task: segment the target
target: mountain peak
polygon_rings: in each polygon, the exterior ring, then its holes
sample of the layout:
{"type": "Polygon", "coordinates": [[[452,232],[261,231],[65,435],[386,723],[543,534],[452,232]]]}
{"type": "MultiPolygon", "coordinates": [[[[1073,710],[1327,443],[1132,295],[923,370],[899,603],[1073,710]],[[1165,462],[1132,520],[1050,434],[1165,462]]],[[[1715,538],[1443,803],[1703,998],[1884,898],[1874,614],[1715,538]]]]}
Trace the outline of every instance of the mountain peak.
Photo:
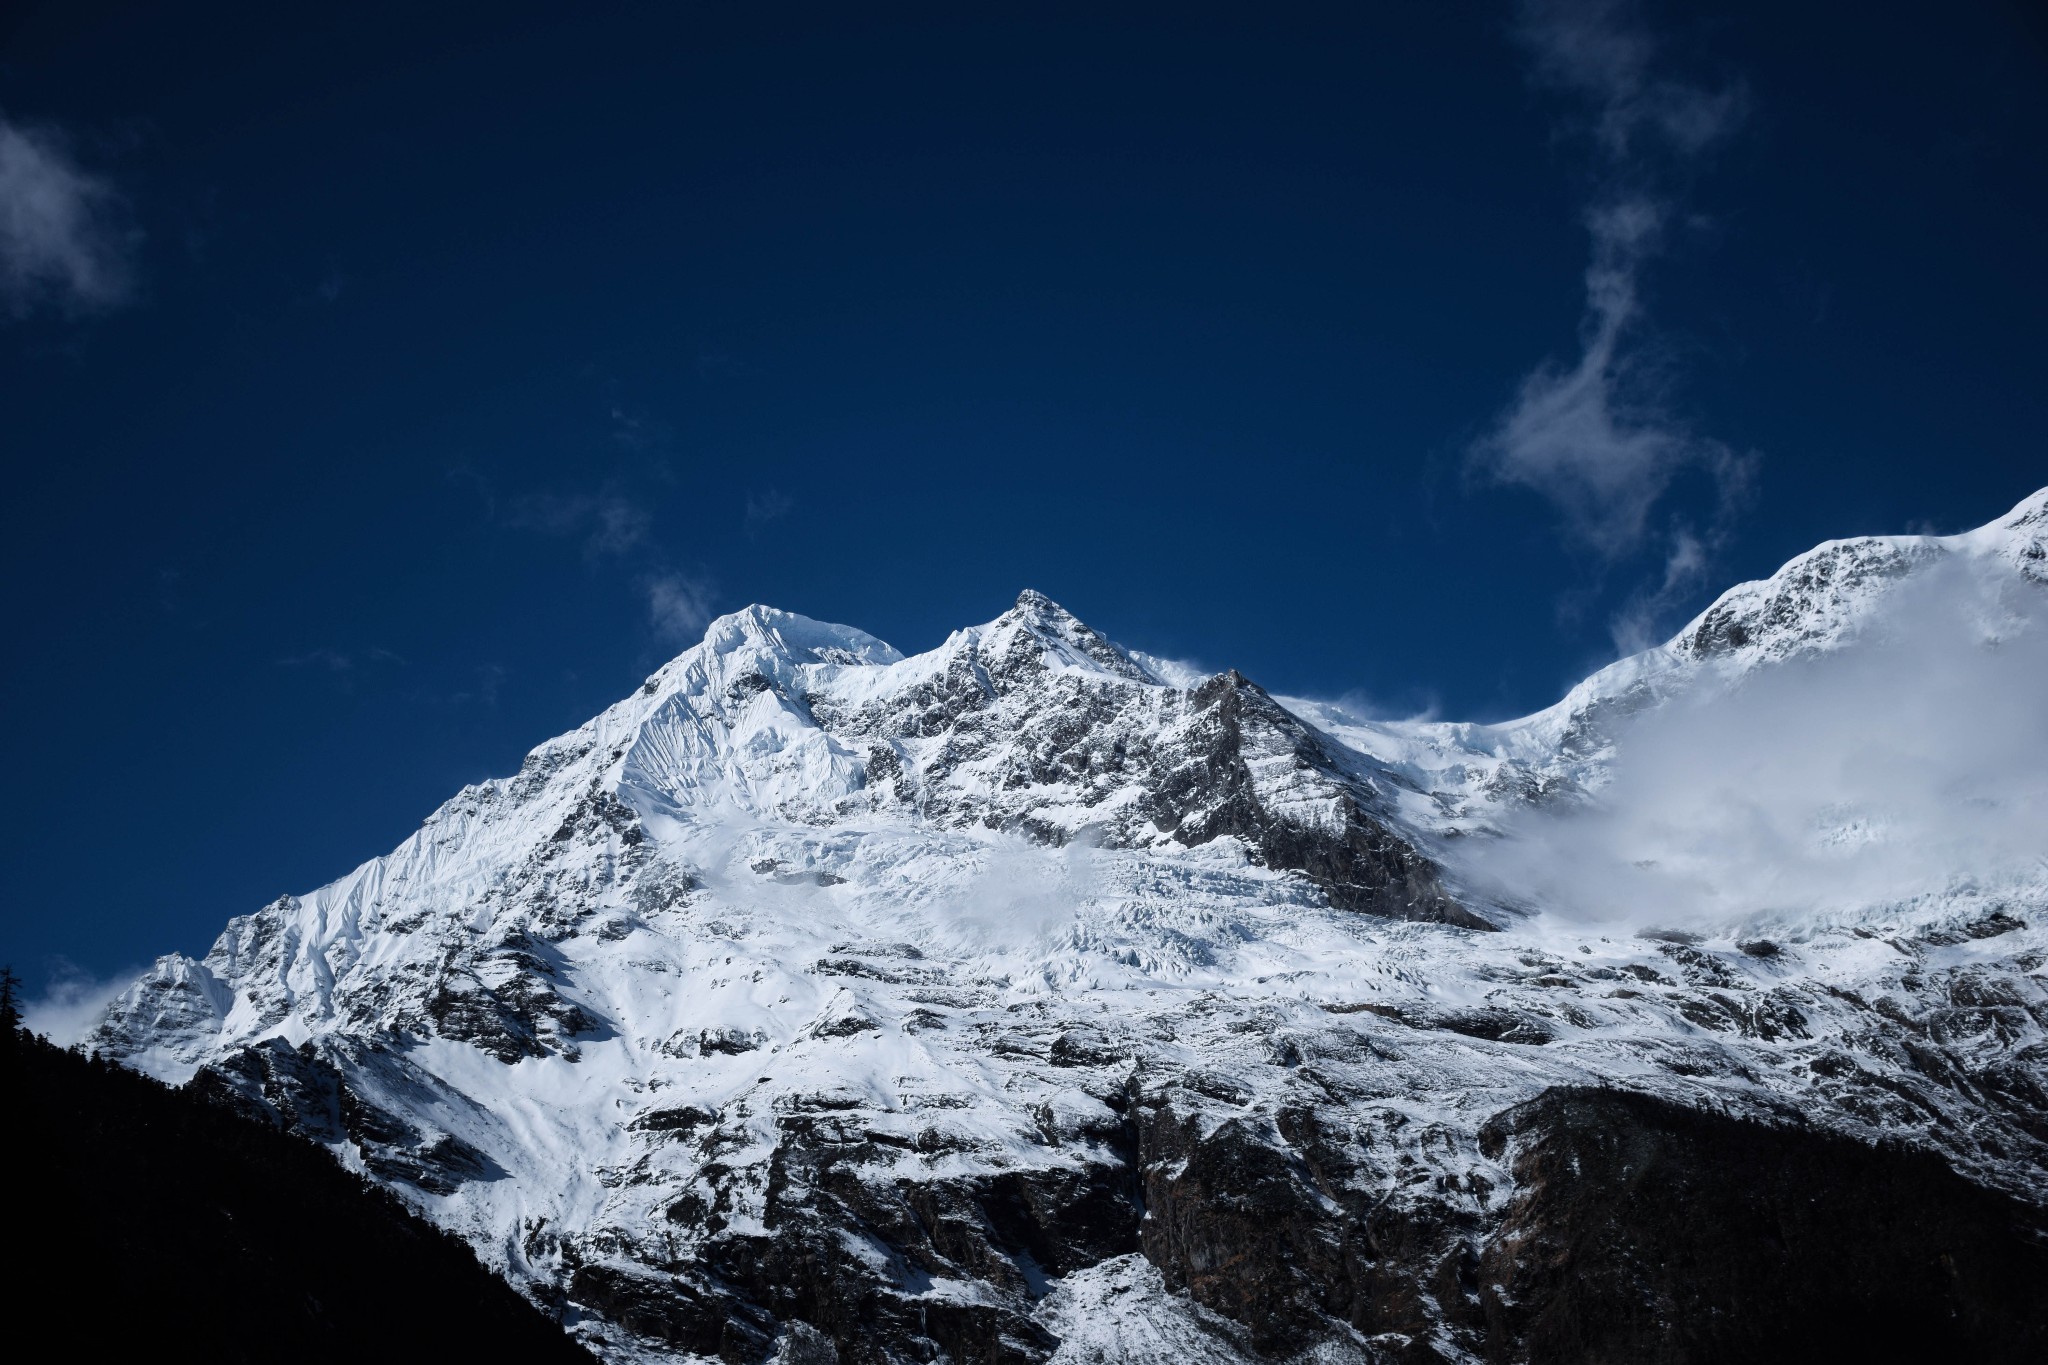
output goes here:
{"type": "Polygon", "coordinates": [[[1020,592],[1012,608],[990,625],[987,638],[997,653],[1009,654],[1027,640],[1039,653],[1048,653],[1068,663],[1135,681],[1156,681],[1144,668],[1133,660],[1123,649],[1044,594],[1028,588],[1020,592]]]}
{"type": "Polygon", "coordinates": [[[763,604],[753,604],[710,621],[699,647],[708,654],[729,654],[742,651],[765,650],[788,656],[795,662],[890,663],[903,657],[892,646],[856,628],[818,620],[763,604]]]}
{"type": "Polygon", "coordinates": [[[666,695],[680,687],[686,691],[700,690],[706,683],[754,673],[783,678],[799,665],[883,665],[898,662],[903,656],[893,646],[857,628],[829,623],[756,602],[710,620],[701,639],[671,659],[644,682],[642,696],[666,695]]]}

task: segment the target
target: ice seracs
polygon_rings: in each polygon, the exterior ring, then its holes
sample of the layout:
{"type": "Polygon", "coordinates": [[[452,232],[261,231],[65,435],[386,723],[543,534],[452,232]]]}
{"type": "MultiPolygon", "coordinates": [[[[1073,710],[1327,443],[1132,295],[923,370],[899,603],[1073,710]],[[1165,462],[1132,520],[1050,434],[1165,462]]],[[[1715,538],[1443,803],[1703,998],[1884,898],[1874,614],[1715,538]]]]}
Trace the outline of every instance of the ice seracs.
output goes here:
{"type": "Polygon", "coordinates": [[[1540,1097],[1607,1090],[1926,1149],[1987,1189],[2043,1200],[2048,872],[1959,866],[1945,889],[1773,928],[1767,952],[1753,916],[1673,926],[1599,925],[1489,877],[1467,851],[1512,837],[1529,809],[1597,808],[1635,718],[1834,650],[1901,616],[1902,591],[1946,592],[1945,563],[1996,590],[2016,632],[2039,625],[2048,492],[1977,533],[1833,542],[1725,595],[1668,644],[1602,671],[1538,716],[1496,725],[1368,722],[1325,704],[1273,696],[1235,671],[1200,678],[1124,650],[1038,593],[910,658],[864,632],[758,606],[717,619],[699,642],[593,721],[530,752],[517,775],[464,788],[394,851],[319,889],[232,920],[204,960],[167,956],[111,1006],[90,1045],[169,1080],[198,1084],[308,1134],[448,1226],[610,1358],[1070,1360],[1112,1296],[1133,1340],[1200,1341],[1216,1360],[1320,1350],[1324,1359],[1381,1359],[1389,1332],[1449,1360],[1484,1354],[1486,1285],[1462,1287],[1454,1266],[1498,1254],[1540,1097]],[[1219,1201],[1235,1180],[1269,1203],[1255,1236],[1219,1201]],[[1248,1237],[1267,1252],[1212,1264],[1215,1238],[1248,1237]],[[1406,1251],[1346,1254],[1394,1226],[1406,1251]]]}

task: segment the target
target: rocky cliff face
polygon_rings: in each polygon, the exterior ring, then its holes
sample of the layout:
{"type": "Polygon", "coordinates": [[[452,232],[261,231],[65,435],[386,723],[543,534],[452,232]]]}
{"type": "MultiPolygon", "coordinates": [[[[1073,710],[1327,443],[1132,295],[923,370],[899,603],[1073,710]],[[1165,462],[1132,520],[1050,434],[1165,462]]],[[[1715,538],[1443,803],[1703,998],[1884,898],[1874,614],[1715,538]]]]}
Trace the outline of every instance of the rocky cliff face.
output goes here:
{"type": "Polygon", "coordinates": [[[2033,1358],[2043,1315],[2008,1293],[2048,1194],[2048,868],[1959,866],[1939,893],[1880,897],[1830,915],[1640,926],[1589,920],[1487,874],[1473,851],[1513,842],[1526,811],[1598,809],[1632,717],[1713,698],[1885,626],[1901,591],[1949,564],[1992,578],[2021,619],[2038,612],[2048,494],[1970,537],[1842,541],[1729,594],[1666,646],[1598,674],[1549,711],[1508,725],[1380,724],[1271,694],[1235,672],[1198,680],[1130,655],[1038,594],[910,659],[864,633],[758,607],[733,615],[603,716],[533,751],[517,775],[463,790],[400,847],[328,886],[232,921],[204,960],[165,957],[110,1010],[91,1043],[135,1067],[211,1090],[322,1143],[453,1231],[608,1359],[718,1358],[735,1362],[1722,1359],[1797,1323],[1800,1285],[1848,1313],[1882,1300],[1983,1358],[2033,1358]]]}

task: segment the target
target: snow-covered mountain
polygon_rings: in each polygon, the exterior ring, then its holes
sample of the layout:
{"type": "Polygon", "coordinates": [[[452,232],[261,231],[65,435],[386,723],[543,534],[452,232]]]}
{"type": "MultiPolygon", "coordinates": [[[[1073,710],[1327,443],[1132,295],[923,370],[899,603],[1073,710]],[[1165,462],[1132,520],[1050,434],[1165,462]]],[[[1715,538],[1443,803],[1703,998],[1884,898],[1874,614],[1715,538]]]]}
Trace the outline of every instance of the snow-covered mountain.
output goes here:
{"type": "MultiPolygon", "coordinates": [[[[2017,687],[2048,632],[2048,489],[1972,534],[1834,541],[1726,594],[1668,644],[1600,671],[1543,713],[1500,725],[1378,721],[1130,654],[1038,594],[912,658],[855,629],[750,606],[585,726],[533,749],[516,775],[462,790],[400,846],[329,885],[232,920],[204,960],[168,955],[112,1005],[89,1044],[136,1067],[277,1118],[392,1186],[615,1360],[1443,1360],[1541,1357],[1540,1245],[1567,1206],[1543,1163],[1621,1127],[1667,1146],[1695,1115],[1937,1154],[1977,1195],[2048,1207],[2048,821],[2037,726],[2048,702],[2017,687]],[[1960,715],[1963,730],[1875,784],[1856,778],[1864,718],[1899,700],[1896,676],[1960,715]],[[1937,656],[1955,668],[1929,681],[1897,664],[1937,656]]],[[[1695,1134],[1685,1160],[1721,1159],[1695,1134]]]]}

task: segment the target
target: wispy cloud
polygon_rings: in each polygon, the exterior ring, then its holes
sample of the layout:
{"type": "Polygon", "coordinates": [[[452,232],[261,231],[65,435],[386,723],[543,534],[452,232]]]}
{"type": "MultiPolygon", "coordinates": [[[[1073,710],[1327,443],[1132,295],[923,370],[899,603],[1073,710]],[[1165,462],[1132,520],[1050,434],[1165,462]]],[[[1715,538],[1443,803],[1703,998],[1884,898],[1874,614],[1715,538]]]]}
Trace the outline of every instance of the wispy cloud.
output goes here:
{"type": "Polygon", "coordinates": [[[554,536],[580,539],[587,556],[623,555],[646,542],[652,521],[648,512],[615,489],[608,486],[596,492],[566,495],[547,493],[523,496],[510,504],[503,519],[506,525],[554,536]]]}
{"type": "Polygon", "coordinates": [[[405,659],[393,651],[382,647],[374,647],[358,652],[343,651],[325,647],[318,647],[301,654],[279,658],[278,665],[285,667],[310,667],[335,672],[348,672],[368,664],[405,665],[405,659]]]}
{"type": "Polygon", "coordinates": [[[1530,53],[1539,82],[1579,95],[1590,104],[1594,120],[1592,134],[1604,155],[1621,163],[1662,148],[1690,156],[1730,133],[1745,114],[1746,91],[1737,83],[1716,91],[1667,77],[1658,70],[1659,47],[1645,24],[1637,0],[1521,0],[1515,24],[1516,37],[1530,53]]]}
{"type": "Polygon", "coordinates": [[[282,657],[276,661],[281,668],[311,668],[332,673],[343,673],[351,671],[355,666],[355,659],[345,652],[323,647],[319,647],[300,654],[282,657]]]}
{"type": "Polygon", "coordinates": [[[1671,612],[1707,582],[1711,546],[1687,526],[1681,525],[1672,528],[1665,547],[1665,562],[1660,582],[1641,584],[1609,622],[1610,635],[1618,653],[1624,656],[1641,652],[1663,641],[1663,627],[1671,612]]]}
{"type": "Polygon", "coordinates": [[[760,372],[755,367],[724,348],[716,347],[705,347],[700,350],[695,362],[698,379],[705,381],[733,381],[749,378],[760,372]]]}
{"type": "Polygon", "coordinates": [[[747,533],[752,536],[769,523],[787,516],[793,509],[795,505],[793,500],[779,491],[771,488],[763,492],[751,492],[746,496],[744,523],[747,533]]]}
{"type": "Polygon", "coordinates": [[[485,522],[497,522],[499,503],[495,481],[490,475],[466,460],[459,460],[445,469],[443,477],[449,485],[468,487],[477,497],[485,522]]]}
{"type": "Polygon", "coordinates": [[[474,671],[476,681],[473,687],[457,691],[448,698],[449,704],[457,706],[476,705],[488,708],[496,707],[504,681],[508,675],[508,670],[500,664],[487,663],[477,667],[474,671]]]}
{"type": "Polygon", "coordinates": [[[97,1022],[110,1002],[142,975],[144,968],[129,968],[100,979],[61,956],[54,959],[43,994],[23,1007],[23,1021],[31,1031],[46,1036],[54,1043],[67,1047],[80,1041],[97,1022]]]}
{"type": "Polygon", "coordinates": [[[671,444],[674,432],[669,424],[645,412],[614,403],[609,409],[609,420],[612,439],[620,446],[635,453],[644,454],[662,449],[671,444]]]}
{"type": "Polygon", "coordinates": [[[301,653],[278,658],[275,662],[279,668],[302,671],[322,679],[342,693],[353,693],[359,685],[375,685],[384,669],[405,667],[407,661],[393,651],[380,647],[357,650],[343,650],[322,646],[301,653]]]}
{"type": "Polygon", "coordinates": [[[676,572],[668,572],[651,576],[643,581],[651,622],[661,638],[671,643],[693,642],[700,637],[713,616],[714,585],[705,578],[676,572]]]}
{"type": "Polygon", "coordinates": [[[184,615],[189,606],[186,581],[183,571],[174,567],[164,566],[156,569],[150,577],[153,599],[158,609],[164,616],[174,618],[184,615]]]}
{"type": "Polygon", "coordinates": [[[84,170],[74,158],[65,138],[53,129],[20,125],[0,114],[0,310],[18,319],[46,304],[74,313],[109,309],[129,299],[133,283],[132,256],[137,234],[126,224],[124,200],[107,181],[84,170]]]}
{"type": "MultiPolygon", "coordinates": [[[[463,466],[450,471],[449,479],[474,485],[483,501],[486,516],[499,525],[581,542],[586,559],[614,561],[612,566],[628,574],[645,607],[654,638],[662,647],[696,643],[713,616],[716,586],[708,575],[672,570],[653,533],[653,517],[640,501],[628,496],[617,483],[607,482],[595,492],[549,492],[499,499],[488,476],[463,466]]],[[[749,525],[784,514],[790,504],[772,492],[763,500],[748,498],[749,525]]],[[[501,669],[456,697],[457,701],[494,705],[501,669]]]]}
{"type": "Polygon", "coordinates": [[[1553,502],[1574,539],[1610,559],[1640,548],[1649,534],[1653,509],[1682,471],[1703,470],[1721,491],[1715,522],[1684,550],[1674,540],[1669,586],[1684,580],[1687,561],[1719,539],[1728,514],[1741,503],[1753,475],[1755,459],[1695,430],[1666,406],[1665,371],[1655,363],[1655,336],[1641,296],[1644,270],[1664,248],[1678,215],[1683,181],[1700,156],[1739,125],[1747,101],[1739,84],[1715,90],[1669,78],[1659,70],[1659,48],[1631,0],[1524,0],[1516,29],[1540,83],[1575,96],[1595,158],[1595,188],[1583,217],[1592,244],[1576,360],[1544,363],[1523,378],[1513,401],[1472,451],[1474,468],[1496,481],[1530,488],[1553,502]]]}

